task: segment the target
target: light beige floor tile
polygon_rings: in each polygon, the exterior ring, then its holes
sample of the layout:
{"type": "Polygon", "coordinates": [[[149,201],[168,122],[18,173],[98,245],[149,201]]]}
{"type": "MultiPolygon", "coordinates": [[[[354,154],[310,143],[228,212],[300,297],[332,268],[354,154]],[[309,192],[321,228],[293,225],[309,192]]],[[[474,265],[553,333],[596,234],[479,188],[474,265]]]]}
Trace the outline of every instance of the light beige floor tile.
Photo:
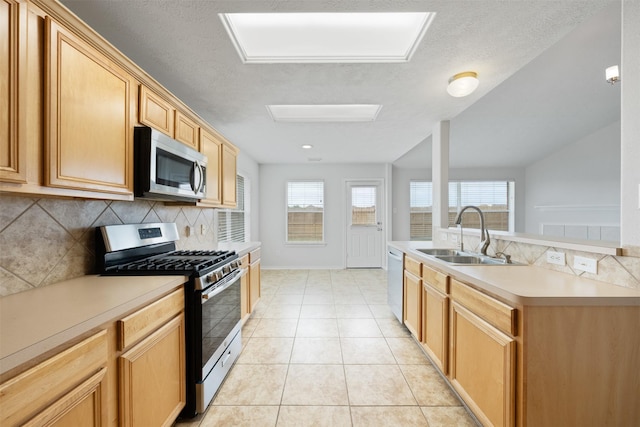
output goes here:
{"type": "Polygon", "coordinates": [[[410,333],[407,328],[403,325],[394,317],[393,319],[389,318],[377,318],[376,321],[383,335],[383,336],[392,338],[393,337],[410,337],[410,333]]]}
{"type": "Polygon", "coordinates": [[[242,328],[242,336],[243,338],[247,338],[251,337],[261,319],[255,317],[251,317],[247,319],[242,328]]]}
{"type": "Polygon", "coordinates": [[[408,338],[387,338],[388,343],[394,356],[399,364],[431,364],[417,342],[412,338],[406,337],[408,338]]]}
{"type": "Polygon", "coordinates": [[[296,337],[339,337],[338,326],[336,319],[300,319],[298,322],[296,337]]]}
{"type": "Polygon", "coordinates": [[[343,364],[340,340],[339,338],[296,338],[294,343],[293,350],[291,357],[291,363],[304,364],[343,364]]]}
{"type": "Polygon", "coordinates": [[[397,319],[386,302],[383,304],[369,304],[370,309],[376,319],[395,319],[397,322],[397,319]]]}
{"type": "Polygon", "coordinates": [[[272,303],[283,304],[281,305],[292,304],[302,304],[304,296],[302,293],[286,293],[275,296],[272,303]]]}
{"type": "Polygon", "coordinates": [[[289,370],[287,376],[282,401],[282,405],[348,405],[348,400],[343,365],[298,365],[294,364],[289,366],[289,370]]]}
{"type": "Polygon", "coordinates": [[[308,294],[308,293],[304,295],[303,304],[334,304],[334,299],[332,293],[322,293],[308,294]]]}
{"type": "Polygon", "coordinates": [[[382,337],[382,334],[374,319],[338,319],[338,324],[339,332],[341,337],[382,337]]]}
{"type": "Polygon", "coordinates": [[[246,427],[272,427],[276,425],[279,406],[211,406],[199,427],[216,427],[223,426],[246,427]]]}
{"type": "Polygon", "coordinates": [[[412,394],[406,381],[397,365],[344,365],[350,404],[362,406],[399,405],[418,405],[412,394]]]}
{"type": "Polygon", "coordinates": [[[301,308],[300,317],[301,319],[306,318],[325,319],[336,318],[336,306],[329,304],[325,304],[313,305],[303,304],[301,308]]]}
{"type": "Polygon", "coordinates": [[[213,401],[212,405],[279,405],[281,400],[282,394],[287,373],[288,365],[257,365],[235,364],[213,401]]]}
{"type": "Polygon", "coordinates": [[[395,364],[397,363],[385,339],[383,338],[341,338],[341,342],[343,359],[345,364],[354,364],[358,365],[371,364],[375,365],[380,364],[395,364]]]}
{"type": "Polygon", "coordinates": [[[430,427],[419,407],[415,406],[400,406],[396,407],[388,406],[376,406],[374,407],[352,407],[351,410],[354,427],[386,427],[391,426],[414,427],[430,427]]]}
{"type": "Polygon", "coordinates": [[[338,318],[350,318],[354,319],[361,318],[367,319],[370,318],[374,318],[367,304],[347,304],[337,303],[335,307],[336,307],[336,314],[338,318]]]}
{"type": "Polygon", "coordinates": [[[351,418],[349,406],[281,406],[277,422],[277,427],[351,427],[351,418]]]}
{"type": "Polygon", "coordinates": [[[476,427],[477,425],[471,416],[467,412],[464,407],[423,407],[422,410],[428,422],[430,427],[476,427]]]}
{"type": "Polygon", "coordinates": [[[252,337],[294,337],[297,329],[298,319],[261,318],[253,332],[252,337]]]}
{"type": "Polygon", "coordinates": [[[400,365],[403,374],[419,405],[422,406],[461,406],[461,403],[442,378],[434,367],[429,365],[400,365]]]}
{"type": "Polygon", "coordinates": [[[312,282],[308,281],[305,290],[305,295],[314,294],[318,294],[331,293],[332,291],[332,287],[329,279],[324,281],[320,280],[316,282],[312,282]]]}
{"type": "Polygon", "coordinates": [[[261,314],[261,318],[292,318],[296,319],[299,317],[301,306],[300,304],[270,304],[261,314]]]}
{"type": "Polygon", "coordinates": [[[249,339],[236,363],[243,364],[285,364],[289,363],[293,346],[294,338],[260,338],[254,337],[249,339]]]}
{"type": "Polygon", "coordinates": [[[336,304],[344,304],[363,305],[367,304],[365,299],[357,290],[350,293],[334,292],[334,300],[336,304]]]}
{"type": "Polygon", "coordinates": [[[387,302],[388,297],[386,292],[378,291],[374,291],[372,292],[363,292],[363,295],[367,304],[386,304],[387,302]]]}

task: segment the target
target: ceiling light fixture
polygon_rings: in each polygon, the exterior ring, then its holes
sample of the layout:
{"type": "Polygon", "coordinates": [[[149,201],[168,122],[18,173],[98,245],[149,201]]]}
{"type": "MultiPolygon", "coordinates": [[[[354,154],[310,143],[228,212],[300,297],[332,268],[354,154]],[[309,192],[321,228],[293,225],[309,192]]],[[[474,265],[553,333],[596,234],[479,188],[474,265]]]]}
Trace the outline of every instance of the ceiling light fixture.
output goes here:
{"type": "Polygon", "coordinates": [[[306,149],[312,149],[313,147],[314,146],[309,144],[305,144],[301,146],[301,148],[306,149]]]}
{"type": "Polygon", "coordinates": [[[619,69],[618,65],[608,67],[605,71],[606,81],[612,85],[619,81],[620,79],[619,69]]]}
{"type": "Polygon", "coordinates": [[[479,84],[479,81],[477,77],[477,73],[472,71],[465,72],[459,73],[450,78],[447,88],[447,92],[454,97],[463,97],[468,95],[475,91],[479,84]]]}
{"type": "Polygon", "coordinates": [[[368,12],[364,13],[351,12],[347,13],[221,13],[219,16],[243,63],[385,63],[408,62],[412,56],[434,18],[435,13],[423,12],[368,12]]]}

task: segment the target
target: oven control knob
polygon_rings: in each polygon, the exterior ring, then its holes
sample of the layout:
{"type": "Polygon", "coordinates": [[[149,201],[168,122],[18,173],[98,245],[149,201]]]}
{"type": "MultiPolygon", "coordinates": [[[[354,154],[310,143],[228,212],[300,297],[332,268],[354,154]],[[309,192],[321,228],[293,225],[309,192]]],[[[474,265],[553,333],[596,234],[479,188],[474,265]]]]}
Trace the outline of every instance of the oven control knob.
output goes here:
{"type": "Polygon", "coordinates": [[[231,266],[228,265],[223,267],[223,272],[226,273],[230,273],[231,271],[231,266]]]}
{"type": "Polygon", "coordinates": [[[214,276],[214,274],[209,274],[211,275],[207,275],[205,281],[208,283],[213,283],[215,281],[214,276]]]}

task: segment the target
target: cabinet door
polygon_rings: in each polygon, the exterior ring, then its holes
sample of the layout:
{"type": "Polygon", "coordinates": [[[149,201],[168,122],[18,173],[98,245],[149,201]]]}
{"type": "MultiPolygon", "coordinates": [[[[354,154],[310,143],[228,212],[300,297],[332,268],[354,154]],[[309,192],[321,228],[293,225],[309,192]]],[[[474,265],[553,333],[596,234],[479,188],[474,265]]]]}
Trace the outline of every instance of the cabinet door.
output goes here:
{"type": "Polygon", "coordinates": [[[504,426],[514,426],[515,386],[515,340],[483,320],[454,301],[452,305],[451,322],[451,346],[450,373],[451,383],[479,419],[483,425],[504,426]]]}
{"type": "Polygon", "coordinates": [[[419,342],[422,338],[422,320],[421,316],[422,312],[421,298],[422,294],[422,284],[421,279],[417,277],[405,270],[404,277],[404,290],[403,294],[404,298],[404,324],[419,342]]]}
{"type": "Polygon", "coordinates": [[[433,361],[440,369],[445,374],[447,374],[448,364],[448,315],[449,297],[425,283],[423,285],[423,319],[422,342],[423,346],[433,361]]]}
{"type": "Polygon", "coordinates": [[[45,117],[49,118],[45,134],[45,184],[49,186],[132,195],[133,186],[132,173],[132,144],[133,130],[130,124],[130,93],[133,80],[127,73],[95,49],[63,27],[46,18],[47,50],[46,62],[45,117]]]}
{"type": "Polygon", "coordinates": [[[226,144],[223,144],[222,153],[222,205],[225,207],[235,208],[237,204],[236,190],[237,168],[236,164],[237,160],[237,152],[235,148],[226,144]]]}
{"type": "Polygon", "coordinates": [[[197,150],[199,145],[199,125],[193,120],[178,110],[175,110],[175,139],[183,143],[192,147],[197,150]]]}
{"type": "Polygon", "coordinates": [[[166,101],[158,96],[143,85],[140,85],[139,114],[139,119],[140,123],[156,129],[164,133],[172,138],[174,137],[174,131],[175,109],[166,101]]]}
{"type": "Polygon", "coordinates": [[[35,418],[24,424],[25,427],[46,426],[64,427],[91,426],[97,427],[106,425],[106,410],[103,397],[106,393],[106,373],[107,369],[103,368],[97,373],[77,387],[66,394],[53,404],[38,414],[35,418]]]}
{"type": "Polygon", "coordinates": [[[26,79],[19,76],[19,72],[26,72],[26,68],[21,71],[20,64],[24,63],[25,55],[24,51],[26,32],[26,5],[22,4],[16,0],[0,0],[0,76],[3,76],[0,80],[0,181],[22,183],[26,182],[26,140],[19,130],[19,124],[23,119],[17,110],[25,100],[18,101],[20,97],[25,97],[24,86],[26,79]]]}
{"type": "Polygon", "coordinates": [[[260,259],[251,263],[249,271],[250,290],[249,291],[249,300],[250,310],[253,311],[260,297],[260,259]]]}
{"type": "Polygon", "coordinates": [[[119,396],[120,404],[120,420],[123,426],[171,426],[185,404],[185,352],[184,329],[184,315],[180,314],[134,347],[119,358],[120,392],[119,396]]]}
{"type": "Polygon", "coordinates": [[[200,201],[201,205],[212,206],[220,206],[222,202],[222,181],[221,177],[222,165],[222,147],[223,143],[212,134],[204,129],[200,130],[200,152],[207,157],[206,182],[206,199],[200,201]]]}

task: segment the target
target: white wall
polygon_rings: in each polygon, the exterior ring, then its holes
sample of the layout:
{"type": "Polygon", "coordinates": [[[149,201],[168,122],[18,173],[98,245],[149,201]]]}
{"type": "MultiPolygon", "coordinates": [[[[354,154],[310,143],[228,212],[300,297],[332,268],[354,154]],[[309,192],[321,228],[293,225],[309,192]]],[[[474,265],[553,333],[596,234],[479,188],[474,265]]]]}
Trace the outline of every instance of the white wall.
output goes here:
{"type": "Polygon", "coordinates": [[[537,162],[526,168],[526,233],[541,234],[541,224],[582,225],[597,225],[620,226],[620,121],[610,125],[597,131],[537,162]]]}
{"type": "Polygon", "coordinates": [[[345,181],[351,179],[385,179],[385,164],[335,164],[329,165],[307,164],[296,165],[274,164],[261,164],[259,176],[260,208],[260,240],[262,244],[261,267],[266,268],[344,268],[346,251],[345,246],[346,200],[345,181]],[[289,245],[285,243],[286,235],[286,184],[288,180],[323,179],[325,187],[325,245],[289,245]]]}
{"type": "Polygon", "coordinates": [[[622,162],[621,173],[622,177],[621,200],[621,226],[622,230],[621,243],[624,248],[633,247],[638,248],[636,256],[640,256],[640,98],[640,25],[640,1],[622,1],[622,43],[621,86],[622,91],[621,102],[621,120],[622,162]]]}
{"type": "MultiPolygon", "coordinates": [[[[410,240],[409,205],[409,184],[411,180],[432,180],[432,169],[410,169],[393,167],[393,182],[392,205],[393,217],[392,224],[393,236],[392,240],[403,241],[410,240]]],[[[513,168],[480,169],[470,168],[468,169],[450,169],[449,176],[450,181],[463,180],[512,180],[516,182],[515,207],[516,211],[515,228],[517,232],[523,231],[525,218],[525,176],[524,169],[513,168]]]]}

